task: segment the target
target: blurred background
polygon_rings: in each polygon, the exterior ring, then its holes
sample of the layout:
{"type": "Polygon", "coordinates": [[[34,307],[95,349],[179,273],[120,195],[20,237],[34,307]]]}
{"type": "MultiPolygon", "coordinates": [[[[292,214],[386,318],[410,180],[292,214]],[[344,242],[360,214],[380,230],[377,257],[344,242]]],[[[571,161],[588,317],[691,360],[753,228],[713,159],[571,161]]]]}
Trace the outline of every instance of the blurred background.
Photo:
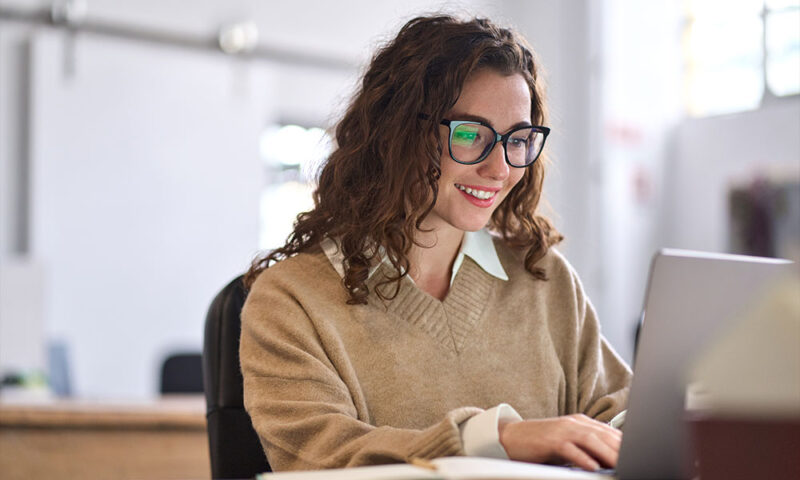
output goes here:
{"type": "Polygon", "coordinates": [[[297,213],[310,207],[314,168],[331,147],[327,132],[343,110],[371,53],[413,15],[441,10],[461,15],[485,15],[516,28],[530,40],[546,72],[553,135],[548,145],[553,162],[546,181],[547,212],[567,238],[560,248],[578,271],[600,317],[605,335],[624,358],[630,361],[651,257],[663,247],[800,258],[800,0],[622,0],[391,2],[361,0],[282,2],[247,0],[76,0],[70,1],[0,0],[0,372],[9,384],[37,386],[43,394],[95,398],[147,398],[159,394],[162,362],[173,353],[200,353],[207,305],[224,284],[245,270],[257,251],[281,245],[297,213]]]}

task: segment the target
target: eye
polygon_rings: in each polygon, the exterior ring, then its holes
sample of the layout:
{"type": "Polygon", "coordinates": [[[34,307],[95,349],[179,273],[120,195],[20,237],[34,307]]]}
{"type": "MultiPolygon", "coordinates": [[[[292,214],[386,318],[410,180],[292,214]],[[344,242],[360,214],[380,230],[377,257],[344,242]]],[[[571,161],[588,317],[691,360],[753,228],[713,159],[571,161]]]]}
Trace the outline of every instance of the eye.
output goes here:
{"type": "Polygon", "coordinates": [[[526,148],[528,141],[528,136],[519,136],[515,137],[513,136],[509,139],[507,144],[509,148],[526,148]]]}

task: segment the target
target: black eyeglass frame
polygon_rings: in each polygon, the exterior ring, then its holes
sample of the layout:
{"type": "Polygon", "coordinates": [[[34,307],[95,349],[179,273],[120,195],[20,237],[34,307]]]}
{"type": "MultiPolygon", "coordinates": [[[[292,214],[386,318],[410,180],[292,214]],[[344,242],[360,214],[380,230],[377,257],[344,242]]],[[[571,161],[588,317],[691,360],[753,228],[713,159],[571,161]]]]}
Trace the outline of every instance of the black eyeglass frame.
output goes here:
{"type": "Polygon", "coordinates": [[[480,163],[488,157],[499,142],[502,142],[503,146],[505,160],[508,165],[515,168],[526,168],[535,164],[542,152],[547,138],[550,132],[550,128],[543,126],[522,126],[514,128],[501,136],[492,126],[480,121],[470,120],[453,120],[443,119],[440,124],[448,127],[449,131],[448,142],[448,149],[451,159],[458,163],[466,165],[472,165],[480,163]],[[452,141],[454,129],[463,124],[476,124],[484,126],[490,129],[495,134],[495,139],[490,148],[483,153],[477,160],[470,162],[466,162],[456,159],[452,150],[452,141]],[[529,128],[544,135],[541,143],[541,147],[534,158],[530,163],[523,165],[515,165],[511,163],[508,157],[507,146],[507,142],[513,133],[529,128]]]}

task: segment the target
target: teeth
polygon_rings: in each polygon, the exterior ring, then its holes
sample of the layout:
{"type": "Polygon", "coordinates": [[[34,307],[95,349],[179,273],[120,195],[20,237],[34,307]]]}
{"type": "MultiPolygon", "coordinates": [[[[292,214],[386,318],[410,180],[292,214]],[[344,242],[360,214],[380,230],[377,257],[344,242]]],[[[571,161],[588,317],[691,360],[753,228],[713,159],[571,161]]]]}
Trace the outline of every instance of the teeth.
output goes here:
{"type": "Polygon", "coordinates": [[[474,189],[457,184],[456,183],[456,187],[470,195],[479,199],[488,199],[494,196],[495,192],[486,191],[482,190],[474,189]]]}

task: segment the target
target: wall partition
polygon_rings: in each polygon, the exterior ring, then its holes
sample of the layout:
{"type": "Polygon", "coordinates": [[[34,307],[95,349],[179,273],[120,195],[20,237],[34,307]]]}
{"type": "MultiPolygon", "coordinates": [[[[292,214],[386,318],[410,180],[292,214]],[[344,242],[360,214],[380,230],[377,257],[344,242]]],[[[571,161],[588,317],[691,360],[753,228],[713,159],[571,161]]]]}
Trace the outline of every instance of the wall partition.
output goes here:
{"type": "Polygon", "coordinates": [[[49,340],[66,344],[74,394],[85,397],[141,397],[156,392],[155,372],[166,354],[173,350],[200,350],[205,311],[216,290],[245,269],[258,246],[259,197],[264,181],[258,147],[262,127],[270,117],[271,74],[268,66],[212,52],[195,51],[105,37],[44,30],[34,36],[31,51],[30,124],[31,191],[30,202],[31,256],[41,265],[44,331],[49,340]]]}

